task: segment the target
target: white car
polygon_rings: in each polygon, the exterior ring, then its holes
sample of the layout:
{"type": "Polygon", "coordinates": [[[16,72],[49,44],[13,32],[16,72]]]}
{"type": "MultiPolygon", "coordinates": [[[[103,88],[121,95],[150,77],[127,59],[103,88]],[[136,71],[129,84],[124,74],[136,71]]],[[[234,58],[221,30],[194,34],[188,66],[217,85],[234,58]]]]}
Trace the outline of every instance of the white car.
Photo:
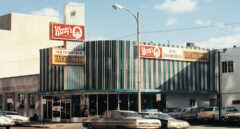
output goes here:
{"type": "Polygon", "coordinates": [[[0,112],[0,114],[2,114],[7,117],[13,120],[15,124],[16,124],[20,125],[25,124],[30,122],[30,118],[28,117],[19,115],[17,112],[7,111],[3,111],[5,112],[0,112]]]}
{"type": "Polygon", "coordinates": [[[0,127],[6,127],[6,129],[11,129],[9,128],[15,124],[13,120],[6,117],[0,114],[0,127]]]}
{"type": "Polygon", "coordinates": [[[141,117],[149,119],[156,119],[160,120],[162,124],[162,128],[175,129],[186,129],[190,127],[190,125],[187,121],[179,120],[176,119],[165,113],[157,112],[143,112],[139,113],[141,115],[141,117]]]}
{"type": "Polygon", "coordinates": [[[110,128],[113,129],[144,129],[154,129],[159,128],[161,127],[161,123],[159,120],[153,119],[147,119],[141,118],[139,114],[137,112],[133,111],[115,110],[111,110],[109,111],[105,111],[101,117],[99,118],[93,118],[83,119],[83,122],[82,120],[83,127],[87,127],[89,129],[97,129],[95,128],[102,129],[110,128]]]}

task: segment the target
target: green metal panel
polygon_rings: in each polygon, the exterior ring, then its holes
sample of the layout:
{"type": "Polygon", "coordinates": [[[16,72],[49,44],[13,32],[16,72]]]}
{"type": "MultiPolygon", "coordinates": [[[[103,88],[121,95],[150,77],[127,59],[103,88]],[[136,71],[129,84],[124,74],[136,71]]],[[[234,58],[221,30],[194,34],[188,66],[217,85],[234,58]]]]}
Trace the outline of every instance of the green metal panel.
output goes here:
{"type": "Polygon", "coordinates": [[[131,71],[130,66],[130,41],[127,41],[126,44],[126,53],[127,57],[126,55],[127,61],[127,89],[130,89],[131,84],[130,81],[131,78],[130,73],[131,73],[130,69],[131,71]]]}
{"type": "Polygon", "coordinates": [[[170,75],[171,75],[171,67],[170,62],[172,61],[168,60],[167,62],[168,68],[168,73],[167,84],[166,82],[167,86],[167,88],[166,86],[167,90],[171,90],[171,79],[172,79],[170,75]]]}
{"type": "Polygon", "coordinates": [[[193,81],[193,64],[194,63],[190,62],[190,91],[193,91],[193,84],[194,86],[193,81]]]}
{"type": "Polygon", "coordinates": [[[176,90],[175,75],[176,77],[175,72],[175,67],[176,61],[172,61],[172,76],[173,74],[172,79],[172,86],[173,84],[172,88],[173,86],[172,90],[176,90]]]}
{"type": "Polygon", "coordinates": [[[153,80],[154,84],[153,82],[154,86],[153,86],[155,90],[157,88],[156,81],[157,81],[156,78],[157,71],[156,70],[156,60],[157,59],[153,60],[153,73],[154,77],[153,75],[153,80]]]}
{"type": "Polygon", "coordinates": [[[135,50],[136,42],[133,42],[133,48],[132,46],[133,53],[132,51],[133,57],[133,70],[132,68],[133,72],[133,89],[137,89],[136,86],[136,76],[137,78],[136,73],[136,65],[135,61],[137,58],[136,53],[135,55],[136,51],[135,50]]]}
{"type": "Polygon", "coordinates": [[[165,90],[166,90],[166,60],[163,60],[163,85],[162,89],[165,90]]]}
{"type": "Polygon", "coordinates": [[[158,85],[159,83],[158,89],[162,89],[161,78],[162,78],[161,73],[162,71],[161,66],[162,60],[158,60],[158,74],[157,72],[158,76],[158,85]]]}
{"type": "Polygon", "coordinates": [[[102,77],[103,67],[102,69],[103,65],[103,60],[102,49],[102,45],[103,43],[99,41],[97,43],[97,53],[98,51],[97,57],[98,61],[97,59],[98,63],[97,61],[98,67],[98,76],[97,74],[98,78],[98,81],[97,86],[98,84],[98,89],[103,89],[102,81],[102,77]]]}
{"type": "Polygon", "coordinates": [[[181,76],[180,74],[181,78],[182,81],[181,82],[182,86],[181,84],[182,87],[182,90],[185,91],[185,87],[184,82],[185,82],[184,69],[184,62],[182,60],[181,65],[181,76]]]}

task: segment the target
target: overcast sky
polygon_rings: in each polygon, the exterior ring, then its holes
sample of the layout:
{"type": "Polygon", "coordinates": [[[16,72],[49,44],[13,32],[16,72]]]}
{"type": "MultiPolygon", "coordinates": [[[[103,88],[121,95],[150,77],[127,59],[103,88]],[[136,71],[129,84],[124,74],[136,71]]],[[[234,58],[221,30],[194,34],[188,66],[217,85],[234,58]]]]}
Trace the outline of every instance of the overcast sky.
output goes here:
{"type": "Polygon", "coordinates": [[[86,40],[136,40],[136,20],[125,10],[119,10],[117,11],[112,8],[112,4],[118,4],[128,8],[135,13],[140,12],[140,40],[143,41],[148,42],[152,41],[156,43],[167,44],[169,40],[170,45],[185,45],[186,42],[195,42],[198,46],[206,48],[225,48],[233,47],[233,45],[240,46],[240,16],[239,14],[240,10],[239,6],[240,4],[240,0],[1,0],[0,5],[0,15],[4,15],[12,12],[25,14],[46,16],[59,18],[62,22],[63,18],[63,5],[68,2],[81,3],[85,3],[85,16],[86,40]]]}

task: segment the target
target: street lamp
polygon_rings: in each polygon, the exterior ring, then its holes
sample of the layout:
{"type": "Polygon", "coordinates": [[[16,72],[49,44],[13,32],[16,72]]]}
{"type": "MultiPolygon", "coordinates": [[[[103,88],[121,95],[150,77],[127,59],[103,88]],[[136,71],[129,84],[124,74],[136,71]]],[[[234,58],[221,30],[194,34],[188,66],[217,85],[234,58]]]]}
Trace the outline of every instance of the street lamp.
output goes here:
{"type": "Polygon", "coordinates": [[[218,88],[218,97],[217,95],[218,100],[219,114],[219,121],[221,118],[221,109],[222,105],[221,94],[221,67],[220,69],[221,65],[221,59],[220,55],[221,57],[220,53],[225,53],[227,50],[225,47],[222,52],[218,50],[216,50],[216,51],[218,55],[218,77],[219,75],[218,80],[219,83],[218,88]]]}
{"type": "Polygon", "coordinates": [[[139,34],[139,13],[138,11],[136,16],[133,12],[134,11],[132,11],[129,9],[120,5],[116,4],[112,5],[112,7],[116,10],[120,9],[124,9],[128,11],[135,19],[137,23],[137,36],[138,52],[138,83],[137,81],[138,87],[138,112],[141,112],[141,93],[140,78],[140,49],[139,34]]]}

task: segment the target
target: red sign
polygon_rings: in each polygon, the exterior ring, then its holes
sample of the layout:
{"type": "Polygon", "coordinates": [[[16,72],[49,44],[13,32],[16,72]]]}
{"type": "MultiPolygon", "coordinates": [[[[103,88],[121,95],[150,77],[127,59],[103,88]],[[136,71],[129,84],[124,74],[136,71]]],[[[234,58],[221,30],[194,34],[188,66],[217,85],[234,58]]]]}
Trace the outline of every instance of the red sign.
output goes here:
{"type": "Polygon", "coordinates": [[[158,46],[148,46],[140,45],[140,57],[149,58],[162,58],[162,48],[158,46]]]}
{"type": "Polygon", "coordinates": [[[80,41],[85,39],[84,30],[84,26],[74,25],[59,24],[55,23],[50,23],[50,39],[57,40],[78,40],[80,41]]]}

